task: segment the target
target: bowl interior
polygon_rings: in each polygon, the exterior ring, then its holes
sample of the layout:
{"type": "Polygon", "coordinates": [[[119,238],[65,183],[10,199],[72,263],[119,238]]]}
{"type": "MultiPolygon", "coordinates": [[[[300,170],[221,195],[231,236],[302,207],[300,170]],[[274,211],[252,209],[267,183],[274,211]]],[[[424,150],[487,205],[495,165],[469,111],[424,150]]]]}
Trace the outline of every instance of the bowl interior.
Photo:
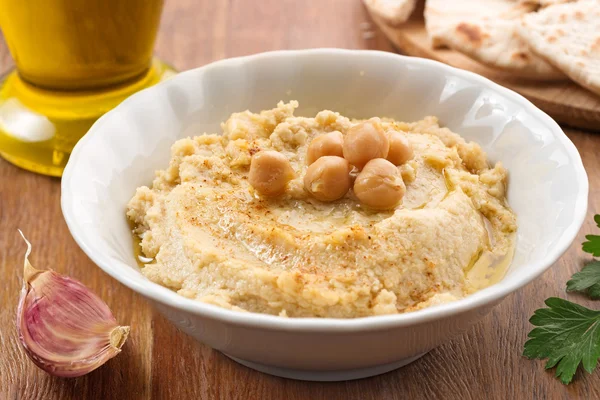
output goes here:
{"type": "Polygon", "coordinates": [[[74,150],[63,180],[63,211],[74,237],[90,257],[110,274],[135,289],[148,288],[166,295],[168,290],[150,282],[139,273],[134,258],[130,229],[124,216],[125,206],[138,186],[151,184],[155,171],[168,165],[171,144],[179,138],[220,131],[220,124],[233,112],[249,109],[255,111],[274,107],[278,101],[299,100],[298,115],[313,116],[321,109],[330,109],[351,117],[385,116],[405,121],[414,121],[429,115],[438,116],[442,124],[484,148],[492,161],[502,161],[510,173],[508,200],[518,217],[518,237],[514,259],[507,275],[499,285],[522,286],[525,274],[531,279],[540,273],[564,251],[577,232],[586,206],[587,180],[577,151],[552,120],[521,97],[477,76],[429,61],[376,52],[356,51],[315,50],[299,52],[276,52],[245,58],[227,60],[180,74],[163,83],[135,95],[99,120],[74,150]]]}

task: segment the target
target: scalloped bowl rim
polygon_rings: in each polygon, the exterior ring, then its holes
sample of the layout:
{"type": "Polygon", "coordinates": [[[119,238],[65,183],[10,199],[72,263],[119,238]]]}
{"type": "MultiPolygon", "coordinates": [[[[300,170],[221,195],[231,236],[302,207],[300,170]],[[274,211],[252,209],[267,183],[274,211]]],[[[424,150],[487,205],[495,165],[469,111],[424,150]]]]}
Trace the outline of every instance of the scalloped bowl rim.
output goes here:
{"type": "MultiPolygon", "coordinates": [[[[445,318],[499,301],[511,293],[528,284],[554,264],[569,247],[577,235],[586,217],[589,186],[587,175],[578,151],[556,122],[524,97],[477,74],[449,66],[438,61],[373,50],[353,50],[323,48],[319,49],[273,51],[252,55],[225,59],[183,72],[159,84],[163,86],[174,85],[180,77],[202,73],[210,69],[249,63],[259,59],[275,57],[299,57],[306,55],[359,53],[369,57],[400,58],[406,63],[416,65],[428,65],[490,89],[520,104],[526,112],[532,115],[549,128],[576,162],[574,166],[581,189],[577,196],[575,217],[562,236],[562,241],[543,258],[529,263],[511,285],[504,280],[459,300],[408,313],[361,317],[349,319],[321,318],[286,318],[265,314],[230,310],[184,297],[142,276],[138,279],[120,276],[118,268],[78,235],[78,226],[71,212],[67,196],[61,195],[62,211],[68,227],[80,248],[105,272],[124,285],[148,298],[171,307],[198,315],[239,325],[280,330],[338,332],[351,331],[366,331],[414,325],[441,318],[445,318]]],[[[62,177],[62,192],[68,184],[79,156],[89,139],[100,131],[104,122],[112,116],[112,110],[99,119],[75,147],[62,177]]],[[[132,95],[117,107],[122,110],[136,105],[143,98],[150,98],[153,94],[153,86],[132,95]]]]}

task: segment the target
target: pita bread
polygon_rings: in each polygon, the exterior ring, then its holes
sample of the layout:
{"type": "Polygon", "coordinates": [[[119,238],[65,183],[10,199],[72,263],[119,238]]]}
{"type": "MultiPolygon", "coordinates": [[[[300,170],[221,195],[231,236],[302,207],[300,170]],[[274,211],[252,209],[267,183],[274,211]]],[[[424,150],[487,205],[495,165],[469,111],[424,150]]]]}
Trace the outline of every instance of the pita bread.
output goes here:
{"type": "Polygon", "coordinates": [[[447,32],[453,30],[459,23],[467,21],[498,19],[505,19],[507,20],[519,18],[523,15],[536,9],[538,5],[515,0],[427,0],[425,4],[425,9],[424,13],[427,32],[432,42],[433,47],[438,47],[447,46],[447,32]]]}
{"type": "Polygon", "coordinates": [[[385,20],[389,25],[398,25],[406,22],[414,10],[417,0],[363,0],[366,7],[374,14],[385,20]]]}
{"type": "Polygon", "coordinates": [[[551,6],[538,12],[525,16],[518,28],[518,32],[532,50],[550,62],[579,84],[600,95],[600,0],[583,0],[578,2],[551,6]]]}
{"type": "Polygon", "coordinates": [[[565,79],[565,75],[542,58],[533,53],[517,33],[519,18],[536,9],[539,5],[515,0],[490,0],[483,2],[475,0],[460,0],[449,2],[442,0],[427,0],[425,12],[427,28],[434,45],[445,45],[470,57],[477,61],[494,68],[509,72],[516,77],[520,77],[539,80],[560,80],[565,79]]]}
{"type": "Polygon", "coordinates": [[[575,0],[538,0],[539,3],[541,7],[546,7],[554,5],[563,3],[567,3],[577,1],[575,0]]]}

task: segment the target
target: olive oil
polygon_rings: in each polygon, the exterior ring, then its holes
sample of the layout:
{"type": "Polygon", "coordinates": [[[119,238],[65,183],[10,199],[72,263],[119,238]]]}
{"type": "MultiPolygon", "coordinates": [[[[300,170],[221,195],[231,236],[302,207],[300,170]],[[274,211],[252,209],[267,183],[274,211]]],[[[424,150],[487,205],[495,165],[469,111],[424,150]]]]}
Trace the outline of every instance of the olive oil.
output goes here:
{"type": "MultiPolygon", "coordinates": [[[[145,256],[142,250],[142,245],[141,247],[142,240],[139,235],[132,231],[133,245],[133,251],[135,259],[137,264],[140,269],[144,268],[146,265],[155,263],[157,261],[153,258],[149,258],[145,256]]],[[[130,221],[129,224],[130,226],[134,226],[130,221]]]]}
{"type": "Polygon", "coordinates": [[[501,281],[508,271],[513,259],[515,248],[515,237],[512,236],[508,250],[505,254],[497,255],[490,251],[483,251],[479,253],[476,259],[466,271],[467,287],[471,292],[474,292],[488,287],[501,281]]]}
{"type": "Polygon", "coordinates": [[[0,0],[0,26],[22,79],[39,87],[58,90],[73,89],[77,90],[111,86],[139,77],[149,69],[152,53],[164,0],[26,0],[0,0]]]}
{"type": "Polygon", "coordinates": [[[24,168],[47,175],[60,176],[73,147],[97,119],[136,91],[150,86],[171,75],[172,67],[151,58],[164,0],[29,0],[25,2],[17,0],[0,0],[0,25],[17,69],[0,82],[0,155],[9,161],[24,168]]]}

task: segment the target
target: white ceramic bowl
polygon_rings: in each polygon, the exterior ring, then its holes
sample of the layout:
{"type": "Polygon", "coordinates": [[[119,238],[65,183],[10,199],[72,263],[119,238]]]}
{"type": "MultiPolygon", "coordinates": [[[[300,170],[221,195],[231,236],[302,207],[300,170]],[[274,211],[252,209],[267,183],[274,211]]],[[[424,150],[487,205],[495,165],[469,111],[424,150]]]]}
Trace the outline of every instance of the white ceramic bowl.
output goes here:
{"type": "Polygon", "coordinates": [[[577,150],[554,121],[521,96],[479,76],[429,60],[405,57],[385,52],[323,49],[298,51],[282,51],[224,60],[180,74],[165,82],[132,96],[100,119],[74,149],[62,179],[62,209],[72,235],[86,254],[110,276],[149,299],[179,329],[247,366],[276,375],[311,380],[344,380],[379,374],[404,365],[477,322],[507,295],[527,284],[553,264],[571,244],[581,226],[587,208],[588,180],[577,150]],[[190,300],[144,278],[136,265],[130,231],[125,216],[125,206],[138,186],[151,184],[155,170],[168,166],[171,144],[180,138],[205,132],[220,132],[219,124],[235,111],[271,109],[279,100],[300,100],[299,115],[313,116],[321,109],[331,109],[352,117],[386,116],[409,122],[433,114],[452,130],[482,145],[493,161],[502,160],[511,175],[507,199],[517,215],[519,226],[515,257],[505,278],[499,283],[459,301],[405,314],[351,319],[294,319],[232,311],[190,300]]]}

